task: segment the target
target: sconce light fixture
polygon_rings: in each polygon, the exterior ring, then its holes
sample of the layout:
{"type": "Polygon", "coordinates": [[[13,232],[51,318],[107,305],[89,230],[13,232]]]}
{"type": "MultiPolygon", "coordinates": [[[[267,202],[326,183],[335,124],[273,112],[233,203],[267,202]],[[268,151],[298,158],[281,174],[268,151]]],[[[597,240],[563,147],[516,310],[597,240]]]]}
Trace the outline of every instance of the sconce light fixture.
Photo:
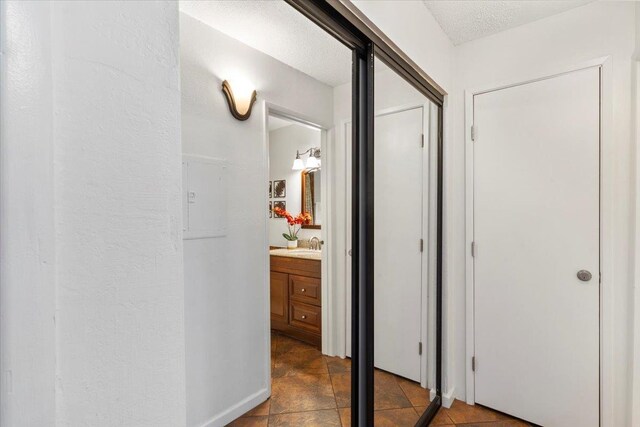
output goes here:
{"type": "Polygon", "coordinates": [[[296,152],[296,157],[293,163],[292,170],[315,169],[319,169],[321,166],[321,153],[319,148],[310,148],[302,153],[296,152]],[[306,161],[306,164],[299,156],[309,154],[309,156],[306,161]]]}
{"type": "Polygon", "coordinates": [[[250,117],[252,108],[256,100],[257,93],[247,82],[239,81],[232,81],[224,80],[222,84],[222,90],[227,100],[231,114],[238,120],[242,121],[246,120],[250,117]]]}

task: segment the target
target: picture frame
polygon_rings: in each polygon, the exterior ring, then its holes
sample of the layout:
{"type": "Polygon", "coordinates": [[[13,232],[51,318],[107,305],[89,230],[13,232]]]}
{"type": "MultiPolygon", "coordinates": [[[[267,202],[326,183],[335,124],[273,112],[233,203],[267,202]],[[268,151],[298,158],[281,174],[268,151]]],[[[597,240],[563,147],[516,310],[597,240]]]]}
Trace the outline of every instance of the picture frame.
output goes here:
{"type": "MultiPolygon", "coordinates": [[[[273,204],[273,209],[278,208],[285,210],[286,210],[286,201],[274,201],[273,204]]],[[[274,218],[284,218],[283,216],[279,215],[274,212],[273,215],[274,218]]]]}
{"type": "Polygon", "coordinates": [[[286,196],[286,180],[274,180],[273,183],[273,198],[285,198],[286,196]]]}
{"type": "Polygon", "coordinates": [[[268,204],[268,212],[269,218],[273,218],[273,202],[269,201],[268,204]]]}
{"type": "Polygon", "coordinates": [[[273,181],[269,181],[268,188],[268,198],[272,198],[272,196],[273,192],[272,194],[273,181]]]}

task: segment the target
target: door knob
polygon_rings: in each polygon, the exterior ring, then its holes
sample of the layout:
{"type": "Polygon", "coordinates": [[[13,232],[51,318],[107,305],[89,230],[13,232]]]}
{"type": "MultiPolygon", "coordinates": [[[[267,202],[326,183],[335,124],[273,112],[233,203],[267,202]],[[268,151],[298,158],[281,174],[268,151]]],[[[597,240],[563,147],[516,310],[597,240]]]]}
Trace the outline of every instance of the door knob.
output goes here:
{"type": "Polygon", "coordinates": [[[592,279],[592,275],[589,271],[585,270],[581,270],[577,272],[577,276],[579,280],[586,282],[591,280],[592,279]]]}

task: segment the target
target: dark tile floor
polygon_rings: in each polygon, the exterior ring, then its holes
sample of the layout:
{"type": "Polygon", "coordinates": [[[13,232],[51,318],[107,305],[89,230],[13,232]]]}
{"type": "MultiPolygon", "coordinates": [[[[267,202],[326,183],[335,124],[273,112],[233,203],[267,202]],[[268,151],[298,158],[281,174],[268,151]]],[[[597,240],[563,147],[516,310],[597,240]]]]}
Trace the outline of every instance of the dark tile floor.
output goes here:
{"type": "MultiPolygon", "coordinates": [[[[267,426],[298,427],[316,427],[350,427],[350,360],[323,356],[317,348],[284,336],[272,333],[272,393],[271,398],[233,422],[228,426],[239,427],[263,427],[267,426]]],[[[416,383],[376,369],[375,376],[375,427],[413,427],[429,403],[429,393],[416,383]]],[[[431,426],[501,427],[529,426],[523,422],[480,406],[470,406],[456,400],[450,409],[442,408],[431,426]]]]}

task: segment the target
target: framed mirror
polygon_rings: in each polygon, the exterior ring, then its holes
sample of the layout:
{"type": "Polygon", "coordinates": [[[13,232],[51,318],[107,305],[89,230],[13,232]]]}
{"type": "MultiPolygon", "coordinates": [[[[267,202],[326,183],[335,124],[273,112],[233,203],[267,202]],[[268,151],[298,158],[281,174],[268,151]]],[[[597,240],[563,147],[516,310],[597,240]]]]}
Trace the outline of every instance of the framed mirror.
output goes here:
{"type": "Polygon", "coordinates": [[[312,218],[311,223],[302,225],[302,228],[315,229],[320,229],[321,225],[320,221],[321,215],[321,197],[322,193],[321,188],[321,169],[318,168],[301,171],[301,206],[300,211],[309,213],[312,218]]]}

